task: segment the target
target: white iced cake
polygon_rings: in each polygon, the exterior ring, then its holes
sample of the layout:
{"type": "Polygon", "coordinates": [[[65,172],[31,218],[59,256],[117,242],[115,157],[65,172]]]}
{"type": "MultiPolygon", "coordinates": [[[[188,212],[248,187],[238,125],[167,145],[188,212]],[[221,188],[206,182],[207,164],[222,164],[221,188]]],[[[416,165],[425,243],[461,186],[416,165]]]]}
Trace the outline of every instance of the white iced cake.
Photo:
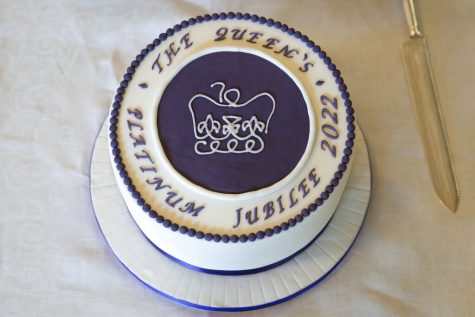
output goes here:
{"type": "Polygon", "coordinates": [[[291,258],[315,240],[331,219],[344,189],[351,165],[351,157],[355,130],[353,109],[346,86],[337,67],[321,48],[303,34],[280,22],[253,15],[237,13],[222,13],[191,18],[167,30],[140,52],[125,73],[111,107],[109,131],[110,150],[117,183],[131,215],[146,238],[170,258],[193,269],[215,274],[243,274],[255,272],[276,266],[291,258]]]}

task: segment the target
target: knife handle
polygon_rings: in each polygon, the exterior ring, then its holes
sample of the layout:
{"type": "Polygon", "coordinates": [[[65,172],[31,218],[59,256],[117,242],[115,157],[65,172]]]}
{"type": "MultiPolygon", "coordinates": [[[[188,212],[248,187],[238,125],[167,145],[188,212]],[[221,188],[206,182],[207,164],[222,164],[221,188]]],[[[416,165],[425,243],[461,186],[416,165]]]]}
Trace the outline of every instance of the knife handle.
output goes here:
{"type": "Polygon", "coordinates": [[[418,18],[416,12],[415,4],[415,0],[403,0],[403,5],[407,22],[409,27],[410,33],[410,37],[421,37],[424,35],[423,34],[419,27],[418,18]]]}

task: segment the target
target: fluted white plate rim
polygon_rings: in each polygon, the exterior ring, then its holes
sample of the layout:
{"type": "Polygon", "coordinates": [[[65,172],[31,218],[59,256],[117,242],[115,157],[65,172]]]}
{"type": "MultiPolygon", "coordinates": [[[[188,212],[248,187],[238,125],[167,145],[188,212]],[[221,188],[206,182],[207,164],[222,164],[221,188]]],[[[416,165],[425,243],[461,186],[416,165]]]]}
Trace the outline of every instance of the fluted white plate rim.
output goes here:
{"type": "Polygon", "coordinates": [[[122,198],[115,180],[109,155],[107,128],[108,119],[106,119],[97,137],[92,154],[90,172],[90,188],[93,207],[96,219],[102,233],[112,252],[126,269],[149,288],[172,300],[191,307],[208,310],[223,311],[240,311],[257,309],[277,304],[290,299],[306,291],[316,285],[334,270],[347,254],[355,241],[365,218],[371,195],[371,174],[370,163],[365,139],[358,124],[353,157],[353,165],[347,185],[333,217],[326,229],[306,250],[282,265],[259,273],[233,276],[217,275],[199,272],[183,266],[167,257],[157,250],[153,244],[148,241],[135,223],[122,198]]]}

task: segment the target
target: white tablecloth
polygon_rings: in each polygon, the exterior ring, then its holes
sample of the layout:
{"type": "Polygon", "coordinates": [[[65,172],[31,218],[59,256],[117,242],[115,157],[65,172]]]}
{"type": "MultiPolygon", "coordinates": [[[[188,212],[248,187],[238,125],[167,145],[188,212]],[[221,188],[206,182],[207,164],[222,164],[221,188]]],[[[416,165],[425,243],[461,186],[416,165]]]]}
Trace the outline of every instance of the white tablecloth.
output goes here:
{"type": "Polygon", "coordinates": [[[89,191],[89,163],[94,140],[122,74],[135,55],[161,32],[185,18],[209,12],[246,11],[271,17],[293,26],[320,44],[342,71],[356,106],[358,119],[367,139],[373,167],[373,196],[364,227],[350,254],[331,275],[316,287],[293,300],[270,308],[242,314],[252,316],[274,316],[278,314],[292,316],[475,316],[475,158],[474,98],[475,66],[475,3],[469,0],[420,2],[424,30],[428,38],[433,65],[453,151],[461,192],[459,211],[454,215],[440,204],[432,188],[402,69],[399,47],[408,35],[400,1],[195,1],[120,2],[91,0],[70,3],[59,1],[0,1],[0,160],[1,164],[0,271],[0,316],[200,316],[217,314],[188,308],[161,297],[136,280],[111,253],[95,221],[89,191]]]}

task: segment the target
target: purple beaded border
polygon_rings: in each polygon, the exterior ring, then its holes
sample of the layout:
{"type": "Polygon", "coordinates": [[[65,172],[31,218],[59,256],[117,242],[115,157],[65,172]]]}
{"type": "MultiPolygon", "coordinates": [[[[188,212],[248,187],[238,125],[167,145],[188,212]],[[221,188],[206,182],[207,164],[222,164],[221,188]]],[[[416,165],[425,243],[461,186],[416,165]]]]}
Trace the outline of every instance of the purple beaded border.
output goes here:
{"type": "Polygon", "coordinates": [[[146,46],[131,64],[125,73],[115,96],[110,115],[109,137],[114,161],[119,174],[131,195],[137,200],[137,204],[154,219],[165,227],[173,231],[177,231],[188,236],[215,242],[234,243],[252,241],[265,238],[289,229],[317,210],[335,189],[347,168],[352,153],[353,141],[355,137],[354,111],[347,87],[336,66],[321,48],[300,32],[280,22],[260,16],[237,12],[207,14],[186,20],[168,29],[152,42],[146,46]],[[238,235],[223,235],[203,232],[177,224],[159,214],[148,205],[136,189],[123,164],[117,139],[117,126],[122,97],[128,84],[132,79],[135,68],[139,66],[144,57],[168,37],[181,30],[195,24],[213,20],[225,20],[227,19],[246,20],[276,28],[300,40],[322,59],[327,68],[331,71],[343,99],[347,115],[346,119],[348,132],[343,157],[330,183],[315,201],[306,208],[302,209],[300,213],[279,225],[254,233],[238,235]]]}

